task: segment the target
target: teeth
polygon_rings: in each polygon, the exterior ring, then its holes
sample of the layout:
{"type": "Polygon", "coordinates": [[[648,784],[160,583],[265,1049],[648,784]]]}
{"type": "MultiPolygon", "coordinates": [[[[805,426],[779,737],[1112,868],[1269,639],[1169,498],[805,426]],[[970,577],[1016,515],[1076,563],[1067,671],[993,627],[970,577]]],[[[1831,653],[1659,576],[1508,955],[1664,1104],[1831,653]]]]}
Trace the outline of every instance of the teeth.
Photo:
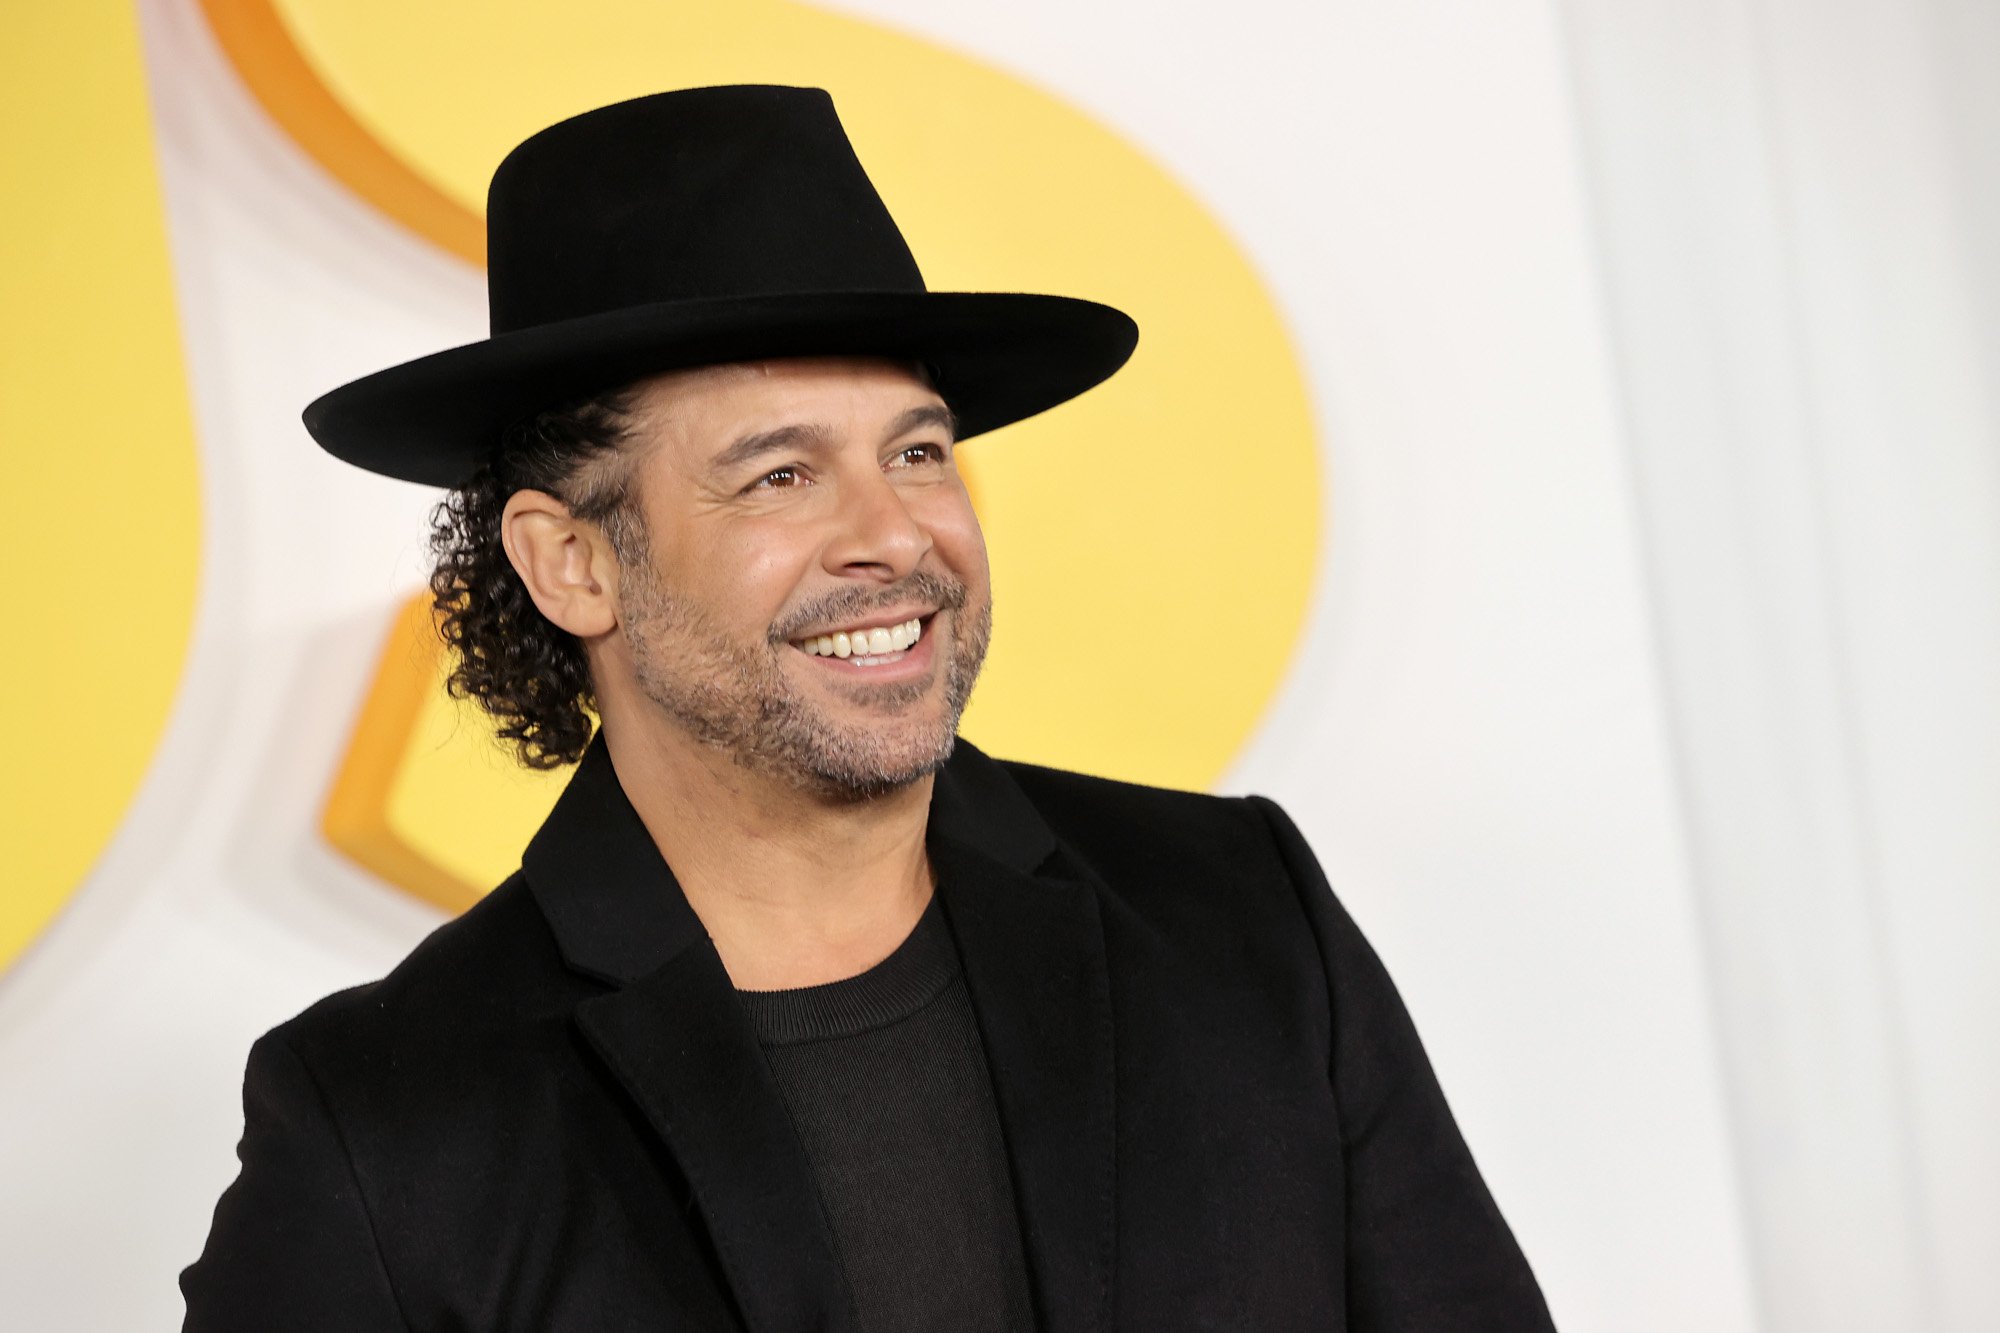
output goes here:
{"type": "Polygon", "coordinates": [[[889,654],[905,652],[920,640],[922,632],[920,619],[913,619],[891,627],[814,636],[798,641],[797,646],[809,655],[849,658],[864,664],[873,665],[889,654]]]}

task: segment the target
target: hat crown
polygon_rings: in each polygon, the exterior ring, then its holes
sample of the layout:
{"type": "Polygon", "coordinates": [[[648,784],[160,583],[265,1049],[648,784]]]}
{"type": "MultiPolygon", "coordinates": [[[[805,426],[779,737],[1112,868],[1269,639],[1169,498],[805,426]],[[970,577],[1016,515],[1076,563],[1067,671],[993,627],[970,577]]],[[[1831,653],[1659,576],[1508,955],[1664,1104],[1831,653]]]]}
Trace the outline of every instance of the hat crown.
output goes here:
{"type": "Polygon", "coordinates": [[[494,334],[656,303],[817,292],[924,292],[919,267],[856,156],[825,91],[772,85],[686,89],[643,97],[580,114],[537,133],[516,147],[497,168],[487,197],[489,321],[494,334]]]}

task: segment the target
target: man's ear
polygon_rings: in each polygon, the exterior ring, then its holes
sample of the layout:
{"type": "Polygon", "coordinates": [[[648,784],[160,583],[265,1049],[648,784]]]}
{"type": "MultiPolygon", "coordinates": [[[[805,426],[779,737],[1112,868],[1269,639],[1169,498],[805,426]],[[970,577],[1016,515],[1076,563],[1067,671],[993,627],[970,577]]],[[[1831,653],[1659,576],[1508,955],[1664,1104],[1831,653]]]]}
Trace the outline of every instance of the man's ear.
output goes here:
{"type": "Polygon", "coordinates": [[[606,535],[597,525],[575,518],[563,501],[542,491],[527,489],[514,492],[502,510],[501,537],[505,552],[539,610],[551,623],[583,640],[609,633],[617,624],[615,597],[617,560],[606,535]]]}

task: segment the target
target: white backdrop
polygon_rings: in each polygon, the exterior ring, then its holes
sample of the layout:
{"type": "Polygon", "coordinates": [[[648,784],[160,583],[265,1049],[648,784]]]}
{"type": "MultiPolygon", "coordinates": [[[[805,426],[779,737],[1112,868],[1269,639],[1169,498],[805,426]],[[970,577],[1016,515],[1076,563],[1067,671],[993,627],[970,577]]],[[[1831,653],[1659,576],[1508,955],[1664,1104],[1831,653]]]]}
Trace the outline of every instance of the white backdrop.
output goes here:
{"type": "MultiPolygon", "coordinates": [[[[1994,37],[1969,3],[1612,0],[1189,5],[873,0],[841,6],[997,62],[1085,108],[1165,163],[1221,217],[1273,288],[1312,379],[1327,460],[1329,533],[1310,631],[1286,689],[1225,785],[1283,801],[1401,983],[1473,1147],[1568,1330],[2000,1328],[2000,1154],[1986,1128],[2000,1107],[2000,992],[1982,964],[2000,943],[1992,887],[2000,876],[2000,486],[1992,411],[2000,253],[1976,231],[2000,189],[1974,169],[2000,121],[1965,43],[1994,37]]],[[[62,921],[0,986],[0,1319],[25,1330],[172,1326],[176,1271],[199,1251],[213,1199],[233,1175],[242,1059],[253,1037],[327,991],[386,971],[437,918],[335,858],[312,827],[391,606],[419,581],[426,492],[339,468],[308,444],[296,411],[333,382],[484,333],[480,280],[348,197],[263,119],[221,61],[190,0],[141,0],[204,467],[207,550],[194,650],[167,742],[119,838],[62,921]]]]}

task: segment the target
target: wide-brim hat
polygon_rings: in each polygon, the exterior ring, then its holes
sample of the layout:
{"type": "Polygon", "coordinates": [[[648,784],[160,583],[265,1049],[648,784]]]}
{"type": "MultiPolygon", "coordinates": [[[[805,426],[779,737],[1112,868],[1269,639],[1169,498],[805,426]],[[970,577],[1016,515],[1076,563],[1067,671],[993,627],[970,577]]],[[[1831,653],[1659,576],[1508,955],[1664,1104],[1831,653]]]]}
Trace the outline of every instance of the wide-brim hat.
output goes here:
{"type": "Polygon", "coordinates": [[[664,371],[714,363],[788,356],[865,355],[912,359],[929,367],[965,438],[1038,413],[1099,384],[1127,361],[1138,339],[1134,321],[1109,305],[1064,296],[985,292],[929,292],[903,238],[856,157],[826,92],[811,88],[736,86],[669,91],[586,112],[534,134],[505,157],[490,183],[487,212],[490,337],[371,374],[321,396],[303,414],[308,431],[330,454],[374,472],[433,485],[459,485],[491,457],[508,425],[554,406],[664,371]]]}

